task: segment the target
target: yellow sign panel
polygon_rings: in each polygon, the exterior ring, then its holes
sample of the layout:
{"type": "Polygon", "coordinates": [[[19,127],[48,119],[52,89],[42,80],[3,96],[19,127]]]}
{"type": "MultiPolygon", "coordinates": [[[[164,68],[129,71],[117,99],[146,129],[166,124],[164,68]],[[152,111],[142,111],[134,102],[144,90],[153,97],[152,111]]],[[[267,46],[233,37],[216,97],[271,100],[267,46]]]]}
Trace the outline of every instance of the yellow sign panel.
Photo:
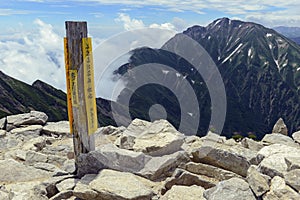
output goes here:
{"type": "Polygon", "coordinates": [[[70,81],[70,77],[69,73],[70,67],[69,58],[68,43],[67,38],[64,38],[64,46],[65,64],[66,77],[67,95],[67,99],[68,115],[70,127],[70,132],[72,135],[73,131],[73,119],[72,102],[71,92],[70,81]]]}
{"type": "Polygon", "coordinates": [[[95,133],[98,127],[97,113],[96,100],[95,90],[94,83],[94,68],[93,64],[92,45],[91,38],[83,38],[82,40],[82,44],[84,63],[84,93],[86,105],[87,118],[88,124],[88,133],[89,135],[95,133]]]}
{"type": "Polygon", "coordinates": [[[73,70],[69,69],[69,74],[70,86],[70,90],[72,106],[77,107],[79,106],[79,102],[78,87],[78,72],[77,70],[73,70]]]}

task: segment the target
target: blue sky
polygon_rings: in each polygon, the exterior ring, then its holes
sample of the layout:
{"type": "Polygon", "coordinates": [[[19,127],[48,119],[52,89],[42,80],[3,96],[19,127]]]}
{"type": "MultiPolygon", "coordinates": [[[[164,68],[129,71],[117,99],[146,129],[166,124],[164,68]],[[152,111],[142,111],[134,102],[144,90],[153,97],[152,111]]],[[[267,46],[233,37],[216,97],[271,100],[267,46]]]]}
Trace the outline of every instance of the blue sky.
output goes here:
{"type": "MultiPolygon", "coordinates": [[[[0,70],[14,77],[24,81],[30,84],[36,79],[40,79],[62,89],[66,88],[65,87],[63,60],[63,50],[62,39],[65,33],[65,27],[64,22],[68,20],[88,21],[89,34],[93,37],[94,47],[112,36],[125,31],[151,27],[168,29],[174,32],[180,32],[190,26],[196,24],[204,26],[218,18],[225,17],[260,23],[268,27],[272,27],[281,25],[288,26],[300,26],[300,0],[267,0],[263,1],[255,0],[249,0],[245,1],[239,0],[148,0],[75,0],[71,1],[57,0],[14,0],[2,1],[0,7],[0,70]]],[[[168,33],[165,37],[161,37],[161,41],[173,35],[168,33]]]]}
{"type": "Polygon", "coordinates": [[[186,10],[174,10],[166,5],[167,6],[151,5],[133,5],[124,3],[124,4],[117,3],[113,4],[104,3],[93,1],[79,2],[81,1],[45,1],[34,0],[30,1],[10,1],[3,3],[0,9],[0,25],[8,32],[15,28],[19,28],[20,26],[31,27],[34,20],[39,19],[54,26],[58,31],[63,32],[64,30],[64,21],[69,20],[79,20],[88,21],[90,33],[99,37],[108,37],[124,30],[122,21],[118,20],[121,14],[130,16],[131,21],[135,19],[143,22],[145,26],[150,25],[155,23],[160,24],[175,22],[180,23],[178,28],[182,29],[194,24],[205,25],[217,18],[225,16],[230,16],[225,13],[217,11],[205,9],[206,14],[200,14],[196,11],[188,9],[186,10]]]}
{"type": "Polygon", "coordinates": [[[146,0],[142,1],[136,0],[76,0],[72,1],[54,0],[10,0],[1,2],[0,11],[0,24],[4,29],[4,31],[10,31],[14,28],[18,28],[21,24],[29,28],[34,20],[39,19],[54,26],[58,31],[63,32],[65,20],[84,20],[89,22],[90,32],[93,34],[99,34],[98,37],[109,36],[118,32],[122,31],[122,23],[116,20],[121,13],[128,15],[132,19],[141,20],[146,27],[154,23],[160,24],[176,22],[180,19],[181,25],[177,28],[187,27],[194,24],[206,25],[210,22],[217,18],[226,17],[261,23],[266,26],[272,27],[277,25],[300,26],[300,18],[298,14],[300,3],[295,0],[268,0],[264,1],[252,0],[245,1],[239,0],[231,0],[227,1],[219,0],[146,0]]]}

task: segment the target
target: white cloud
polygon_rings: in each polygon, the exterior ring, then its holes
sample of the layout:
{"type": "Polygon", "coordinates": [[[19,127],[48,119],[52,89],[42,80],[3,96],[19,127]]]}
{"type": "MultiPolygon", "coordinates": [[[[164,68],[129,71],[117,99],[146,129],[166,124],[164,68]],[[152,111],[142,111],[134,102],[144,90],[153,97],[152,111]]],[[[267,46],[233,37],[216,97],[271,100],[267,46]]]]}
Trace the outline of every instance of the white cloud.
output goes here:
{"type": "MultiPolygon", "coordinates": [[[[140,7],[147,6],[158,7],[158,9],[171,11],[176,12],[192,11],[196,13],[203,14],[207,11],[207,9],[221,12],[232,15],[246,15],[238,17],[244,18],[248,16],[264,13],[271,17],[271,20],[275,20],[277,16],[277,12],[274,12],[274,10],[282,10],[286,11],[287,15],[285,19],[289,20],[293,20],[294,16],[299,13],[300,1],[298,0],[267,0],[263,1],[255,0],[250,0],[246,1],[242,0],[205,0],[201,1],[197,0],[145,0],[141,1],[133,0],[75,0],[75,2],[83,2],[87,3],[90,2],[102,4],[107,5],[123,5],[127,7],[124,9],[129,9],[133,7],[140,7]]],[[[25,1],[48,2],[67,2],[62,0],[25,0],[25,1]]]]}
{"type": "Polygon", "coordinates": [[[143,21],[139,19],[132,18],[127,14],[123,13],[119,13],[118,19],[117,17],[115,20],[117,22],[122,22],[123,24],[124,29],[127,31],[139,29],[144,28],[149,28],[164,29],[178,31],[182,31],[184,28],[188,27],[187,26],[186,22],[182,19],[177,17],[173,18],[172,22],[168,22],[160,24],[154,23],[149,25],[145,25],[143,21]]]}
{"type": "Polygon", "coordinates": [[[175,30],[179,31],[180,32],[181,32],[190,26],[192,25],[190,24],[189,24],[184,20],[178,17],[174,17],[172,21],[172,23],[175,27],[175,30]]]}
{"type": "Polygon", "coordinates": [[[123,5],[128,7],[143,6],[150,6],[159,7],[155,8],[162,11],[166,10],[170,11],[177,12],[191,11],[202,15],[206,13],[208,10],[216,12],[216,11],[224,13],[231,16],[237,16],[244,20],[249,19],[254,19],[265,17],[263,21],[265,25],[275,24],[275,20],[279,19],[282,24],[288,24],[291,22],[300,26],[300,22],[298,19],[299,13],[300,1],[296,0],[267,0],[263,1],[255,0],[250,0],[246,1],[242,0],[205,0],[201,1],[197,0],[145,0],[141,1],[131,0],[76,0],[86,2],[90,1],[108,5],[123,5]]]}
{"type": "Polygon", "coordinates": [[[97,12],[93,13],[89,13],[92,15],[96,18],[100,18],[104,17],[104,14],[100,12],[97,12]]]}
{"type": "MultiPolygon", "coordinates": [[[[88,4],[89,2],[94,3],[98,3],[102,5],[113,5],[124,6],[125,8],[119,10],[124,13],[132,8],[140,8],[148,6],[152,9],[156,9],[162,12],[166,11],[179,12],[191,11],[203,15],[210,11],[215,12],[224,13],[229,16],[237,16],[244,20],[248,19],[263,21],[264,25],[271,26],[278,23],[274,22],[278,19],[281,23],[281,25],[292,23],[292,25],[300,26],[299,14],[300,0],[267,0],[263,1],[255,0],[250,0],[246,1],[242,0],[205,0],[201,1],[197,0],[145,0],[141,1],[133,0],[76,0],[72,1],[54,0],[25,0],[23,1],[46,2],[62,2],[60,3],[73,2],[88,4]],[[264,19],[259,19],[264,17],[264,19]]],[[[126,31],[137,26],[140,27],[144,25],[138,21],[133,20],[129,21],[125,17],[121,20],[127,20],[126,31]]],[[[0,15],[10,15],[16,12],[20,14],[27,11],[17,11],[1,9],[0,15]]]]}
{"type": "Polygon", "coordinates": [[[159,48],[168,40],[175,35],[176,32],[168,29],[143,28],[145,29],[139,29],[127,31],[123,32],[108,39],[104,41],[95,48],[93,54],[94,52],[95,65],[94,63],[95,71],[95,83],[97,96],[99,96],[108,99],[115,99],[118,93],[123,89],[123,85],[117,83],[113,74],[114,70],[115,70],[122,65],[128,62],[130,56],[129,51],[139,47],[144,47],[159,48]],[[117,94],[112,95],[113,90],[116,90],[117,94]]]}
{"type": "MultiPolygon", "coordinates": [[[[33,23],[31,31],[22,31],[21,23],[17,34],[5,35],[5,37],[0,36],[0,69],[5,73],[15,78],[31,84],[38,79],[46,82],[59,89],[65,90],[65,74],[63,48],[63,36],[56,33],[51,25],[46,23],[37,18],[33,23]]],[[[142,20],[132,19],[128,15],[120,14],[120,20],[124,25],[124,29],[129,31],[124,32],[105,40],[93,37],[95,65],[95,75],[96,81],[102,77],[102,72],[109,66],[108,75],[103,79],[105,83],[95,85],[99,96],[110,98],[105,94],[110,94],[113,83],[111,79],[112,71],[117,67],[126,62],[126,57],[119,62],[121,56],[138,47],[147,46],[154,48],[159,48],[169,39],[175,34],[174,27],[171,23],[157,24],[152,24],[147,27],[142,20]],[[159,28],[161,29],[149,28],[150,26],[159,28]]]]}
{"type": "Polygon", "coordinates": [[[267,27],[284,26],[300,26],[300,16],[298,13],[299,11],[292,9],[291,10],[287,10],[274,12],[266,13],[262,12],[247,14],[245,18],[245,19],[249,21],[253,21],[269,26],[267,27]]]}
{"type": "Polygon", "coordinates": [[[167,41],[176,34],[175,27],[172,23],[155,24],[145,25],[143,21],[138,19],[132,19],[128,14],[121,13],[116,21],[118,22],[122,22],[124,27],[126,31],[105,40],[96,47],[94,51],[95,65],[95,76],[96,92],[98,96],[109,99],[115,99],[117,95],[115,96],[111,96],[114,89],[116,89],[117,93],[121,91],[123,87],[120,83],[116,85],[117,83],[113,75],[113,71],[117,69],[120,66],[128,62],[130,55],[128,52],[136,48],[143,47],[159,48],[167,41]]]}
{"type": "Polygon", "coordinates": [[[119,13],[119,17],[115,20],[118,22],[123,22],[124,29],[128,31],[136,29],[145,28],[145,26],[142,20],[132,19],[131,19],[129,15],[123,13],[119,13]]]}
{"type": "Polygon", "coordinates": [[[24,10],[20,10],[8,9],[4,9],[0,8],[0,16],[4,16],[17,15],[23,15],[31,13],[29,12],[31,11],[24,10]]]}
{"type": "Polygon", "coordinates": [[[175,26],[173,24],[169,23],[158,24],[154,23],[155,24],[152,24],[148,27],[153,28],[157,28],[164,29],[175,30],[175,26]]]}
{"type": "MultiPolygon", "coordinates": [[[[38,79],[46,82],[59,89],[65,90],[65,74],[63,48],[63,35],[59,35],[50,24],[48,24],[37,18],[32,25],[31,31],[22,31],[23,25],[15,30],[11,30],[11,33],[15,32],[15,34],[7,35],[0,35],[0,69],[5,73],[15,78],[31,84],[38,79]]],[[[138,47],[146,46],[154,48],[159,48],[169,39],[175,35],[175,27],[172,23],[152,24],[146,26],[142,20],[137,19],[133,19],[128,15],[120,13],[118,21],[123,23],[124,27],[127,31],[114,36],[108,39],[93,38],[95,65],[95,75],[96,81],[102,77],[102,72],[109,66],[109,76],[103,79],[106,83],[95,85],[99,96],[110,98],[105,94],[110,94],[113,83],[111,79],[112,70],[122,64],[126,63],[126,57],[119,62],[118,58],[132,50],[138,47]],[[114,66],[111,68],[112,62],[114,66]]],[[[179,18],[172,21],[182,22],[179,18]]]]}
{"type": "Polygon", "coordinates": [[[26,82],[30,84],[36,80],[39,79],[61,89],[65,89],[65,76],[63,50],[63,37],[54,32],[53,27],[50,25],[45,23],[39,19],[34,21],[32,31],[28,32],[22,32],[18,34],[12,35],[8,38],[4,39],[0,39],[0,56],[1,70],[11,76],[18,79],[26,82]]]}

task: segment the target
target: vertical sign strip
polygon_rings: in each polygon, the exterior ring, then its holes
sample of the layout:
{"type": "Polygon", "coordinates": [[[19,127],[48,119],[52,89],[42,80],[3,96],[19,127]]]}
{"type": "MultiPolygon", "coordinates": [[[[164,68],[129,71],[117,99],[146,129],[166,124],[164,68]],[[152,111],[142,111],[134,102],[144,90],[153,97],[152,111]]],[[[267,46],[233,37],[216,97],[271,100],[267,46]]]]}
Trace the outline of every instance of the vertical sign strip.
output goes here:
{"type": "Polygon", "coordinates": [[[73,69],[69,69],[69,73],[70,87],[71,99],[72,105],[73,107],[77,107],[79,106],[79,102],[78,87],[78,71],[73,69]]]}
{"type": "Polygon", "coordinates": [[[68,114],[70,129],[70,133],[73,134],[73,119],[72,102],[71,92],[70,83],[70,76],[69,72],[70,68],[69,57],[68,45],[68,41],[66,37],[64,39],[64,46],[65,64],[66,77],[67,95],[67,102],[68,114]]]}
{"type": "Polygon", "coordinates": [[[98,126],[97,114],[96,99],[94,83],[94,68],[93,64],[92,45],[91,38],[83,38],[82,40],[82,44],[84,63],[84,93],[86,104],[86,108],[88,124],[88,134],[90,135],[94,133],[97,130],[98,126]]]}

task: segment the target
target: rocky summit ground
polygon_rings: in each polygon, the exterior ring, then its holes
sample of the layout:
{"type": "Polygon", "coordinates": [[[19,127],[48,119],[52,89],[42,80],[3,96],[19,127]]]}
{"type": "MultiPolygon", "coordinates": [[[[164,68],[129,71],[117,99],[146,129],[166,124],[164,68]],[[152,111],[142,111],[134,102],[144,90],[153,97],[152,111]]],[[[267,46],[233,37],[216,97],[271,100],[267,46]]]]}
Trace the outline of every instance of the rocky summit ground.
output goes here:
{"type": "Polygon", "coordinates": [[[79,156],[78,173],[74,174],[75,169],[72,137],[69,133],[69,125],[67,121],[57,122],[47,122],[48,116],[41,112],[34,111],[24,114],[9,116],[0,120],[0,200],[44,200],[48,199],[57,200],[65,199],[102,200],[146,200],[151,199],[174,200],[228,200],[234,199],[245,200],[258,199],[269,200],[290,199],[300,200],[300,132],[293,133],[293,139],[285,135],[286,129],[282,120],[273,128],[274,133],[266,134],[262,141],[256,141],[246,138],[238,142],[210,132],[204,137],[186,136],[178,132],[171,124],[164,120],[149,122],[136,119],[126,128],[109,126],[100,128],[95,135],[96,145],[96,150],[79,156]]]}

